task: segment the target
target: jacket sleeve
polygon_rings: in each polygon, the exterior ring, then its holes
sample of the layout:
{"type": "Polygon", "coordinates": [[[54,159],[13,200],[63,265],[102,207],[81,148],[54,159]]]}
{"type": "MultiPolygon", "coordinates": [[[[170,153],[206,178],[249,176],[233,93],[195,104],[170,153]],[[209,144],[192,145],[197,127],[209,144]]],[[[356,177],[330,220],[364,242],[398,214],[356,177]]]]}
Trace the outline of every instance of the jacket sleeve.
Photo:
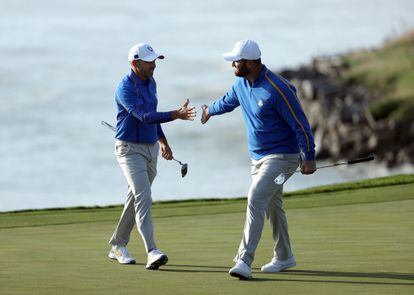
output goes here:
{"type": "Polygon", "coordinates": [[[210,106],[208,110],[210,115],[213,116],[233,111],[234,109],[240,105],[240,104],[234,89],[234,84],[231,89],[221,98],[213,102],[210,106]]]}
{"type": "Polygon", "coordinates": [[[123,106],[127,112],[134,116],[143,123],[149,124],[154,123],[163,123],[167,122],[172,121],[172,112],[149,112],[145,110],[144,102],[142,98],[137,94],[136,90],[130,87],[124,85],[123,87],[119,87],[116,92],[116,98],[117,102],[123,106]]]}
{"type": "Polygon", "coordinates": [[[157,123],[157,132],[158,138],[165,138],[165,135],[163,131],[160,123],[157,123]]]}
{"type": "Polygon", "coordinates": [[[300,104],[294,88],[290,86],[285,82],[284,85],[275,89],[277,90],[276,97],[276,107],[278,111],[283,118],[290,127],[295,133],[300,148],[305,155],[306,160],[315,160],[315,146],[313,137],[309,123],[303,110],[300,104]]]}

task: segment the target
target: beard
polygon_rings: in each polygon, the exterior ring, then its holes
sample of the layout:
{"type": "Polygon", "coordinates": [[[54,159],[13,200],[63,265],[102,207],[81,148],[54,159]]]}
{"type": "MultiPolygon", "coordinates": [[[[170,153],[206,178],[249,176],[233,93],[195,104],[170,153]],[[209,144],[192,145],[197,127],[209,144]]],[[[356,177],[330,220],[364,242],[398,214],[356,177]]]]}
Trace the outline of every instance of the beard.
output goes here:
{"type": "Polygon", "coordinates": [[[241,67],[237,68],[235,68],[235,75],[238,77],[245,77],[249,74],[249,70],[246,65],[247,64],[243,64],[241,67]]]}
{"type": "Polygon", "coordinates": [[[146,73],[147,78],[149,78],[153,77],[154,71],[155,70],[147,70],[146,73]]]}
{"type": "Polygon", "coordinates": [[[153,77],[154,71],[155,71],[155,67],[150,67],[136,66],[135,69],[135,71],[140,73],[143,77],[145,80],[150,78],[153,77]]]}
{"type": "Polygon", "coordinates": [[[144,75],[147,79],[153,77],[154,72],[155,68],[155,67],[153,68],[147,68],[142,71],[144,75]]]}

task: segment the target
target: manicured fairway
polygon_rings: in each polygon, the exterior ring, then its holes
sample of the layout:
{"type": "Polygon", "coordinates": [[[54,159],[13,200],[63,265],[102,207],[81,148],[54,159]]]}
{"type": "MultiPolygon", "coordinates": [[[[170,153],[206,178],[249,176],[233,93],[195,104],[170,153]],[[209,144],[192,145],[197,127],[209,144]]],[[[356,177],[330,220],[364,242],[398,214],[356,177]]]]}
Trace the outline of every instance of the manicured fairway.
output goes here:
{"type": "Polygon", "coordinates": [[[109,247],[107,243],[121,209],[115,208],[9,213],[0,213],[0,294],[338,294],[414,294],[414,183],[389,186],[367,188],[289,197],[285,200],[289,221],[292,242],[298,265],[295,269],[279,274],[260,274],[260,266],[268,261],[272,254],[272,243],[269,228],[266,224],[254,263],[253,281],[240,281],[231,277],[227,273],[240,240],[244,219],[245,200],[171,203],[154,205],[156,237],[159,247],[171,257],[168,265],[159,271],[149,271],[144,268],[146,258],[141,240],[135,230],[129,248],[137,260],[137,265],[122,266],[106,258],[109,247]]]}

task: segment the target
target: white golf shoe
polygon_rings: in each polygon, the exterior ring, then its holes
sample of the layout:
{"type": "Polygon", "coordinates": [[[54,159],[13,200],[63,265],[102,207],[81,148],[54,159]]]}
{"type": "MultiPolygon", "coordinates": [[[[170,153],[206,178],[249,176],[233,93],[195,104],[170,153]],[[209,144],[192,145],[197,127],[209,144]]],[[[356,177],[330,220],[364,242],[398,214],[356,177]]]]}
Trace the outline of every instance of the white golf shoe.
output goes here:
{"type": "Polygon", "coordinates": [[[252,274],[251,267],[246,264],[243,260],[238,260],[235,265],[234,267],[229,270],[229,274],[234,277],[237,277],[242,280],[247,280],[252,278],[252,274]]]}
{"type": "Polygon", "coordinates": [[[113,246],[112,247],[108,255],[109,258],[112,259],[116,260],[121,264],[135,264],[135,258],[131,256],[126,247],[122,246],[115,246],[117,245],[113,246]]]}
{"type": "Polygon", "coordinates": [[[165,265],[168,261],[168,257],[158,249],[155,249],[148,253],[146,268],[146,269],[155,270],[157,270],[160,266],[165,265]]]}
{"type": "Polygon", "coordinates": [[[293,256],[290,258],[282,261],[274,258],[267,264],[263,266],[262,265],[261,271],[265,273],[275,273],[280,272],[286,269],[297,266],[296,265],[296,262],[294,257],[293,256]]]}

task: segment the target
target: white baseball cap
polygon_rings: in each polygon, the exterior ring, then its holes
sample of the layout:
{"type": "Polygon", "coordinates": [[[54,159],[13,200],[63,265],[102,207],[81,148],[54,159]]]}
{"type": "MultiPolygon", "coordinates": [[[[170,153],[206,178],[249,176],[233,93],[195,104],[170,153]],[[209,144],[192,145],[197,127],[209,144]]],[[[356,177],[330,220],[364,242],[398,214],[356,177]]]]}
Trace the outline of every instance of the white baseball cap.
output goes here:
{"type": "Polygon", "coordinates": [[[261,52],[257,43],[251,40],[241,40],[235,44],[231,52],[226,53],[222,54],[222,55],[225,60],[232,61],[237,61],[242,59],[249,60],[256,60],[260,58],[261,56],[261,52]]]}
{"type": "Polygon", "coordinates": [[[128,56],[128,61],[138,60],[142,60],[147,62],[151,62],[157,59],[157,58],[164,59],[164,56],[157,53],[154,50],[149,44],[145,43],[138,43],[140,44],[135,44],[130,50],[128,56]]]}

